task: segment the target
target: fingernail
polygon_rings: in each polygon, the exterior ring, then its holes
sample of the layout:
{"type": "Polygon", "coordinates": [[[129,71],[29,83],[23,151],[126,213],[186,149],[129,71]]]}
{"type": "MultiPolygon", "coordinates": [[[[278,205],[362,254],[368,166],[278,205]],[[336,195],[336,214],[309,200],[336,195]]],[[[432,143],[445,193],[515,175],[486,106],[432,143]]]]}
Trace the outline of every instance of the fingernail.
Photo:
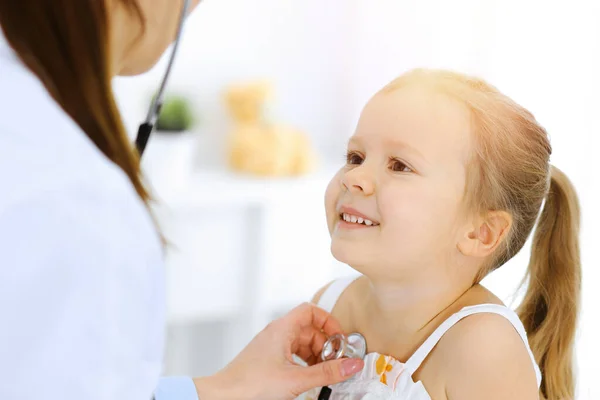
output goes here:
{"type": "Polygon", "coordinates": [[[354,358],[349,358],[342,361],[342,368],[341,366],[342,372],[341,370],[342,374],[343,377],[347,377],[353,375],[359,371],[363,368],[364,364],[363,360],[354,358]]]}

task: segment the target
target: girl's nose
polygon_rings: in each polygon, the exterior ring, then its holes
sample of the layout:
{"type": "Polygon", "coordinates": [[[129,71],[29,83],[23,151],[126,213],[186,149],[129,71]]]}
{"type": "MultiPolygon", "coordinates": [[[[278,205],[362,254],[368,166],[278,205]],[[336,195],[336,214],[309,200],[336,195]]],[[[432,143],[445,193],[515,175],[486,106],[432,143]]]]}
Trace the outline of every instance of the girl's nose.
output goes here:
{"type": "Polygon", "coordinates": [[[364,164],[352,169],[344,174],[341,181],[343,187],[352,193],[361,194],[367,196],[372,194],[374,190],[374,181],[371,176],[364,164]]]}

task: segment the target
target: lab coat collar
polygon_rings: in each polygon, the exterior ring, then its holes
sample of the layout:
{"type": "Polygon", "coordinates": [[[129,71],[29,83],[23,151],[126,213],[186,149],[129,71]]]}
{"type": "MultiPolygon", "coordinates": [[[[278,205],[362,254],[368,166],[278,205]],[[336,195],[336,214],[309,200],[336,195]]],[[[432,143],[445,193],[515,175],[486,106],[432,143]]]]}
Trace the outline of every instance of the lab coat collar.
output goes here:
{"type": "Polygon", "coordinates": [[[15,50],[11,47],[0,28],[0,113],[12,117],[0,119],[0,133],[8,132],[12,134],[0,135],[0,148],[3,140],[22,140],[34,144],[36,148],[58,157],[78,158],[83,165],[95,159],[102,164],[113,165],[73,120],[50,95],[42,82],[21,60],[15,50]]]}
{"type": "Polygon", "coordinates": [[[63,157],[67,154],[83,159],[98,156],[100,152],[79,127],[50,95],[41,81],[21,60],[15,50],[11,47],[0,28],[0,111],[4,116],[0,122],[0,141],[0,148],[3,140],[24,141],[31,143],[30,152],[35,152],[37,148],[42,153],[46,151],[56,157],[63,157]]]}

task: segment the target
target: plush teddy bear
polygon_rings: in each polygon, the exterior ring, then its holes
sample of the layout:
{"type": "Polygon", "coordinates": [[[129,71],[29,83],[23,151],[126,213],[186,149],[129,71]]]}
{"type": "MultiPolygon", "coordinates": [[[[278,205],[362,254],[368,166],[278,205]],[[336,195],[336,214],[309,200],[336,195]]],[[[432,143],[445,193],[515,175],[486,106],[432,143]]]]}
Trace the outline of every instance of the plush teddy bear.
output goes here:
{"type": "Polygon", "coordinates": [[[263,176],[296,176],[311,172],[316,166],[316,155],[306,134],[298,130],[282,125],[272,123],[265,114],[265,106],[272,92],[271,87],[267,82],[254,82],[230,87],[225,94],[225,100],[233,121],[233,128],[228,137],[229,163],[230,167],[236,171],[263,176]]]}

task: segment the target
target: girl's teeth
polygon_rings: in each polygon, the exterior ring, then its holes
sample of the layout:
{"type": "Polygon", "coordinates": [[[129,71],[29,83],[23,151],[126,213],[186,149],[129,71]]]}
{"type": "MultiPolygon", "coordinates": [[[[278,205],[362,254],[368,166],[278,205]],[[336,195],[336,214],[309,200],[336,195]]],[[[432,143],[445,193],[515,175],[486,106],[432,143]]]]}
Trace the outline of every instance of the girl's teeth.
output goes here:
{"type": "Polygon", "coordinates": [[[358,217],[345,213],[342,215],[342,219],[347,222],[363,224],[367,226],[373,226],[374,224],[371,220],[365,219],[361,217],[358,217]]]}

